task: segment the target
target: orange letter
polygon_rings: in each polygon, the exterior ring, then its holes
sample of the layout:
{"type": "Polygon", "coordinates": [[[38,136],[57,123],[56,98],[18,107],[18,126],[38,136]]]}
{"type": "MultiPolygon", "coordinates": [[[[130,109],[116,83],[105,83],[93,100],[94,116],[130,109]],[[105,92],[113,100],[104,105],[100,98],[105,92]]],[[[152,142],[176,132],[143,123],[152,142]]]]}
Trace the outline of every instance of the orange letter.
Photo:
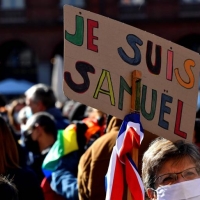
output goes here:
{"type": "Polygon", "coordinates": [[[174,72],[175,70],[175,75],[179,84],[185,88],[189,89],[193,87],[194,86],[195,78],[194,80],[194,75],[191,69],[191,67],[194,67],[195,66],[195,62],[193,60],[189,59],[185,61],[184,66],[186,72],[189,78],[189,81],[187,82],[184,81],[180,76],[178,68],[175,69],[174,72]]]}

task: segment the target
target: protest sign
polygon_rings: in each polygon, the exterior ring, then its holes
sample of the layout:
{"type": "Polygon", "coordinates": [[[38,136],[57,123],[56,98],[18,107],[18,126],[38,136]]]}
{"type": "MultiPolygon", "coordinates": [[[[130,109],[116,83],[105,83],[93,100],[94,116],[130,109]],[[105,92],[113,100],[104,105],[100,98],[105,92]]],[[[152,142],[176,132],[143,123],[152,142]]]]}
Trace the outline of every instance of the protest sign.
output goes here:
{"type": "Polygon", "coordinates": [[[111,19],[77,8],[70,6],[64,6],[64,74],[63,89],[66,96],[82,103],[98,109],[119,118],[123,119],[126,114],[130,113],[131,103],[131,77],[134,70],[140,71],[142,75],[141,80],[140,100],[141,110],[141,121],[144,128],[150,132],[171,140],[184,139],[191,141],[194,128],[195,115],[197,102],[198,82],[200,60],[199,54],[189,50],[171,42],[149,33],[111,19]]]}

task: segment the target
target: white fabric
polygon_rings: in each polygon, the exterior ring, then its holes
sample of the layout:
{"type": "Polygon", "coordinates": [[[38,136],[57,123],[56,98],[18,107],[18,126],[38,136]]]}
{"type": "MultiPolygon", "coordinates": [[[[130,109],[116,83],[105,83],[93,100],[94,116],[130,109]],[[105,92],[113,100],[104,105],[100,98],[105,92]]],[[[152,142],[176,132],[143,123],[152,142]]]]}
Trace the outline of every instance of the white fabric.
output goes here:
{"type": "Polygon", "coordinates": [[[68,98],[64,95],[63,88],[63,60],[61,56],[59,55],[55,55],[54,60],[52,75],[52,81],[51,85],[55,95],[58,101],[62,102],[63,104],[67,99],[68,98]]]}
{"type": "Polygon", "coordinates": [[[164,186],[158,187],[156,191],[157,193],[157,200],[200,200],[200,178],[189,181],[186,181],[171,185],[164,186]]]}

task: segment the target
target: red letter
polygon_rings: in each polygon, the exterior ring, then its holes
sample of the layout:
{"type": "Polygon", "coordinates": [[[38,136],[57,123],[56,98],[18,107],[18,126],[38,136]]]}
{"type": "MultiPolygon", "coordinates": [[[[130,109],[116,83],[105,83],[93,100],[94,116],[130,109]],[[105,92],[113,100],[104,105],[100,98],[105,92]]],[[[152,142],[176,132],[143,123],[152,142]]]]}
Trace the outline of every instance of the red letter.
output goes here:
{"type": "Polygon", "coordinates": [[[93,40],[98,40],[98,37],[93,35],[93,30],[94,28],[98,28],[98,23],[99,22],[95,21],[88,19],[87,22],[88,26],[87,35],[87,47],[90,51],[91,50],[95,52],[98,52],[98,46],[93,43],[93,40]]]}
{"type": "Polygon", "coordinates": [[[176,120],[174,132],[175,134],[185,139],[187,138],[187,133],[184,132],[180,130],[180,126],[182,113],[183,102],[179,100],[178,99],[178,104],[177,111],[176,120]]]}
{"type": "Polygon", "coordinates": [[[169,50],[168,49],[167,56],[167,78],[166,76],[167,80],[168,80],[172,81],[173,69],[173,51],[169,50]]]}

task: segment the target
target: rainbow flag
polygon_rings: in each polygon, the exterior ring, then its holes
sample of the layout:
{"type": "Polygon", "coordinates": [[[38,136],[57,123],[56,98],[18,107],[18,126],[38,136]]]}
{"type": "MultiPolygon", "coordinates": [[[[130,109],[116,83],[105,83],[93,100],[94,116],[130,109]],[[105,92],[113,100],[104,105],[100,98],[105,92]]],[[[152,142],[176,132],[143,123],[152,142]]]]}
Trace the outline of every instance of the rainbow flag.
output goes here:
{"type": "Polygon", "coordinates": [[[142,126],[140,122],[140,117],[138,113],[133,113],[125,116],[116,141],[116,144],[113,149],[106,178],[106,185],[107,189],[106,194],[106,200],[119,200],[123,199],[124,188],[123,165],[125,165],[125,169],[126,181],[129,189],[133,198],[137,200],[144,200],[145,197],[144,192],[144,187],[135,164],[131,157],[131,153],[134,145],[135,148],[139,148],[144,136],[143,130],[142,126]]]}
{"type": "Polygon", "coordinates": [[[96,135],[97,133],[99,137],[100,136],[104,134],[104,128],[106,127],[99,125],[97,120],[89,119],[91,118],[87,118],[77,123],[71,124],[64,130],[59,130],[58,133],[56,142],[54,143],[49,152],[45,158],[42,165],[42,169],[44,174],[46,178],[50,177],[53,171],[55,170],[60,158],[74,151],[79,150],[82,152],[85,151],[85,146],[92,140],[94,140],[94,135],[97,139],[96,135]]]}

